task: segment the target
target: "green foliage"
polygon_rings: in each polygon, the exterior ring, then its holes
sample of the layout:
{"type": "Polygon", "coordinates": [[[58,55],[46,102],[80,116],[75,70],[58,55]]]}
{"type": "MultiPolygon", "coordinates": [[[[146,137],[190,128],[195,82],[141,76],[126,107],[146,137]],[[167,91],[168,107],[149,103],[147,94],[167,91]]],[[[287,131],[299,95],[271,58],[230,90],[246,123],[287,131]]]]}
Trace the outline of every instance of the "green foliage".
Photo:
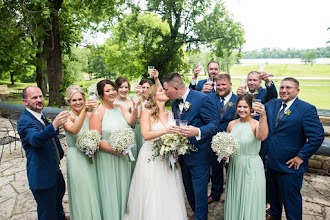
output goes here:
{"type": "Polygon", "coordinates": [[[301,58],[302,62],[306,63],[304,64],[309,64],[313,65],[313,62],[314,64],[317,57],[316,53],[314,51],[310,51],[305,53],[304,53],[301,58]]]}

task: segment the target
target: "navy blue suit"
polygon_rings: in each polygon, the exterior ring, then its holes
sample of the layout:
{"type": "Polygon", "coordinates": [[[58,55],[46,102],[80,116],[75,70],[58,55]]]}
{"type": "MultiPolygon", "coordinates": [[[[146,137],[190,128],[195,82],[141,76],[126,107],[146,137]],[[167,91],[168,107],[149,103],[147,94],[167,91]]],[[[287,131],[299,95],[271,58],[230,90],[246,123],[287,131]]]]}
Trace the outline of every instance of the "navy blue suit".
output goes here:
{"type": "MultiPolygon", "coordinates": [[[[197,85],[192,85],[190,82],[189,88],[193,90],[200,91],[202,91],[204,85],[207,81],[207,79],[203,79],[203,80],[198,81],[197,85]]],[[[214,87],[212,90],[212,93],[215,93],[214,87]]]]}
{"type": "Polygon", "coordinates": [[[58,149],[60,158],[64,156],[63,150],[57,137],[58,131],[55,131],[52,124],[47,123],[45,126],[26,109],[18,121],[18,132],[22,141],[22,145],[26,153],[27,163],[27,175],[30,188],[34,196],[38,206],[38,219],[57,220],[64,219],[65,216],[62,205],[62,201],[65,191],[65,184],[63,176],[58,166],[57,157],[55,147],[59,148],[58,149]],[[52,143],[56,143],[56,146],[52,143]]]}
{"type": "Polygon", "coordinates": [[[302,219],[302,200],[300,192],[302,185],[303,175],[308,169],[308,160],[318,149],[321,145],[324,139],[324,130],[317,114],[316,107],[297,98],[290,107],[290,114],[286,114],[279,122],[276,127],[276,119],[282,104],[281,99],[274,99],[270,101],[265,105],[269,130],[269,134],[267,138],[262,144],[260,155],[264,157],[268,154],[267,167],[267,200],[271,206],[270,215],[277,217],[281,217],[282,208],[282,204],[284,205],[286,214],[288,220],[293,219],[302,219]],[[303,161],[298,170],[293,168],[288,168],[287,161],[295,157],[299,156],[303,161]]]}
{"type": "MultiPolygon", "coordinates": [[[[211,99],[218,115],[218,118],[220,118],[220,128],[219,132],[226,132],[227,128],[228,125],[230,121],[234,120],[235,116],[236,110],[237,95],[236,95],[232,93],[232,95],[230,99],[224,107],[224,113],[221,119],[221,112],[220,97],[218,94],[214,93],[209,93],[208,95],[211,99]]],[[[210,195],[215,201],[219,200],[221,195],[223,192],[223,183],[224,179],[223,166],[223,160],[220,164],[217,160],[218,156],[212,151],[210,152],[211,164],[211,183],[212,181],[211,195],[210,195]]]]}
{"type": "MultiPolygon", "coordinates": [[[[188,138],[189,142],[198,148],[198,152],[193,152],[189,155],[180,156],[179,161],[181,166],[183,179],[184,184],[189,204],[194,212],[195,220],[207,220],[208,209],[207,194],[207,186],[209,178],[210,162],[209,154],[210,152],[210,144],[212,137],[216,134],[219,129],[219,120],[215,108],[210,99],[206,94],[192,90],[190,90],[186,99],[191,105],[188,110],[183,110],[181,116],[181,120],[187,120],[188,124],[199,128],[201,132],[201,140],[197,141],[195,137],[188,138]]],[[[175,118],[179,118],[177,112],[178,100],[173,100],[172,107],[175,118]]]]}
{"type": "Polygon", "coordinates": [[[265,104],[266,103],[272,99],[277,98],[278,95],[277,90],[274,83],[272,81],[271,86],[264,88],[260,86],[258,90],[258,93],[254,95],[255,99],[261,99],[261,103],[265,104]]]}

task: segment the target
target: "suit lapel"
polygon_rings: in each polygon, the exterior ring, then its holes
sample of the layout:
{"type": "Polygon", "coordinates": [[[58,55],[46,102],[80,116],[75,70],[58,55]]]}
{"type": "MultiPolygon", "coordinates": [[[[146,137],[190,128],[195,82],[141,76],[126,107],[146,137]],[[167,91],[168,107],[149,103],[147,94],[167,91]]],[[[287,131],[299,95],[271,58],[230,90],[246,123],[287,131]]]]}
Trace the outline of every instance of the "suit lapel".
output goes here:
{"type": "Polygon", "coordinates": [[[25,108],[25,114],[26,114],[33,120],[34,120],[35,123],[38,124],[43,128],[45,127],[38,119],[27,110],[25,108]]]}
{"type": "Polygon", "coordinates": [[[270,111],[273,111],[273,115],[272,113],[273,119],[272,117],[271,121],[274,129],[275,131],[278,125],[276,125],[276,121],[277,119],[278,113],[282,104],[282,102],[279,98],[275,105],[275,107],[270,111]]]}
{"type": "MultiPolygon", "coordinates": [[[[284,115],[280,121],[279,122],[277,126],[278,127],[285,122],[288,117],[292,114],[299,104],[299,100],[297,97],[296,99],[292,104],[289,109],[290,111],[290,115],[284,115]]],[[[287,111],[288,113],[288,110],[287,111]]]]}
{"type": "MultiPolygon", "coordinates": [[[[192,103],[191,100],[193,100],[193,92],[194,91],[190,90],[185,101],[186,102],[192,103]]],[[[185,114],[186,112],[183,106],[182,114],[181,115],[181,119],[185,119],[185,114]]],[[[189,112],[189,109],[188,110],[189,112]]]]}

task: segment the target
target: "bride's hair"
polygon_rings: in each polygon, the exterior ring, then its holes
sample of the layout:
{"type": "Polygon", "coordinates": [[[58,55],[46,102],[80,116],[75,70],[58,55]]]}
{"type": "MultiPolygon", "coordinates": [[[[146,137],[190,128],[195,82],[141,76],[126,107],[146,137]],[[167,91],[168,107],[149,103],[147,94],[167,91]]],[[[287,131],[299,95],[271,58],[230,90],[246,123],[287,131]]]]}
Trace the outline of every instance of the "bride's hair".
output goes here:
{"type": "Polygon", "coordinates": [[[158,88],[159,90],[159,85],[155,84],[156,85],[153,85],[148,89],[146,97],[147,97],[147,102],[145,106],[145,108],[149,110],[150,112],[151,119],[152,119],[154,124],[155,123],[159,120],[159,109],[156,102],[156,98],[155,98],[158,88]]]}

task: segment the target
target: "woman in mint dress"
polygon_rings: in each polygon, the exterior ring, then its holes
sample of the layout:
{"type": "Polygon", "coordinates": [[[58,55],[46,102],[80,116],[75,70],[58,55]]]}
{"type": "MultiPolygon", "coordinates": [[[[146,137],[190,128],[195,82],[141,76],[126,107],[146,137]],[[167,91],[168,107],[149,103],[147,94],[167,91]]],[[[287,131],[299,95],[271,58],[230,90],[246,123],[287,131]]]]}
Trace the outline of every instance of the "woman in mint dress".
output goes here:
{"type": "Polygon", "coordinates": [[[84,92],[82,88],[78,86],[69,86],[66,91],[66,95],[65,99],[72,109],[68,121],[63,125],[66,133],[66,139],[68,148],[67,151],[67,182],[69,202],[70,212],[70,218],[74,220],[77,219],[84,219],[97,220],[101,219],[100,202],[95,164],[90,164],[88,159],[83,152],[76,147],[76,138],[80,131],[85,129],[89,130],[89,119],[92,113],[87,113],[87,108],[94,106],[96,106],[97,102],[90,100],[86,101],[84,92]]]}
{"type": "Polygon", "coordinates": [[[237,153],[231,157],[228,169],[226,188],[225,211],[225,220],[264,220],[266,213],[266,193],[264,167],[259,154],[261,142],[267,138],[268,130],[267,119],[264,106],[260,103],[256,103],[254,106],[254,111],[260,114],[260,118],[259,122],[253,119],[251,115],[252,103],[253,96],[250,94],[245,94],[238,97],[236,108],[236,113],[241,117],[238,119],[230,122],[226,131],[233,134],[238,141],[240,147],[237,153]]]}
{"type": "Polygon", "coordinates": [[[131,166],[132,164],[127,156],[121,154],[114,150],[111,145],[108,144],[108,139],[113,131],[121,127],[129,127],[129,124],[135,124],[137,116],[137,107],[133,105],[132,114],[127,111],[123,106],[114,104],[117,94],[116,86],[111,80],[102,80],[97,85],[98,94],[102,100],[102,102],[92,114],[90,122],[90,130],[97,130],[101,135],[100,147],[99,151],[95,153],[95,163],[97,171],[97,177],[100,191],[101,205],[102,219],[107,220],[121,220],[125,212],[131,178],[131,166]]]}

